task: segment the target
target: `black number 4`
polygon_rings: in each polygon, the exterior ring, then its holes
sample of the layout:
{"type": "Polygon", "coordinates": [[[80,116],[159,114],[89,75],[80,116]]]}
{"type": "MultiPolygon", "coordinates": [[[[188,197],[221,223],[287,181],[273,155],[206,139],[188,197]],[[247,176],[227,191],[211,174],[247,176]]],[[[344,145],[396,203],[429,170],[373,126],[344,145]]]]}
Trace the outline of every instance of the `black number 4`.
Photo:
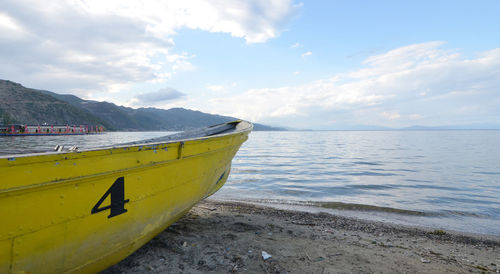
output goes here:
{"type": "Polygon", "coordinates": [[[107,217],[110,218],[124,213],[128,211],[124,207],[125,203],[129,202],[129,199],[125,200],[124,196],[124,177],[119,177],[107,191],[94,206],[91,211],[91,214],[93,214],[106,210],[110,209],[110,215],[107,217]],[[103,207],[99,207],[101,205],[108,195],[111,195],[111,204],[103,207]]]}

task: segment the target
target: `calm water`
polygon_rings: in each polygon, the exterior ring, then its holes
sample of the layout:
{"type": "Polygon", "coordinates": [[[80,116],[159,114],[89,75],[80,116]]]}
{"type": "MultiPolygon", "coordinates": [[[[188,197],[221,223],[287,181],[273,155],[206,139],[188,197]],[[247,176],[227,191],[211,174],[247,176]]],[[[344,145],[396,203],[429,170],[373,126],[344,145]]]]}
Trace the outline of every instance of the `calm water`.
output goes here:
{"type": "Polygon", "coordinates": [[[216,195],[223,198],[272,199],[286,204],[292,201],[323,201],[353,203],[418,211],[426,216],[391,214],[383,211],[370,213],[335,211],[364,218],[469,232],[500,235],[500,131],[331,131],[327,132],[253,132],[250,139],[243,146],[234,161],[230,179],[224,188],[216,195]]]}
{"type": "MultiPolygon", "coordinates": [[[[337,214],[398,223],[478,233],[500,235],[500,131],[331,131],[327,132],[253,132],[233,161],[233,167],[228,183],[214,196],[221,199],[234,199],[269,203],[284,207],[300,207],[309,210],[331,211],[337,214]],[[404,214],[395,214],[383,209],[368,212],[309,207],[312,203],[303,202],[342,202],[417,211],[422,215],[404,214]]],[[[0,151],[52,149],[56,144],[68,146],[75,145],[84,148],[133,141],[165,135],[165,132],[128,132],[81,136],[0,137],[0,151]]]]}

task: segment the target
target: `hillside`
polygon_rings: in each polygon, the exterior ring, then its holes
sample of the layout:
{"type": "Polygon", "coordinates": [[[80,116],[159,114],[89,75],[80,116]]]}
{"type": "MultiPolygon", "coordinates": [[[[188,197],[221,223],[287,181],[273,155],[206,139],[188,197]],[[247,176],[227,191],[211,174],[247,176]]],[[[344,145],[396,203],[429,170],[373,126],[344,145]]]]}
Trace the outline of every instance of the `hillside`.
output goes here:
{"type": "Polygon", "coordinates": [[[15,123],[32,124],[75,124],[102,125],[107,128],[114,129],[114,127],[98,117],[83,109],[75,107],[61,100],[59,100],[51,96],[32,89],[26,88],[19,84],[9,81],[0,80],[0,123],[7,124],[15,123]]]}
{"type": "MultiPolygon", "coordinates": [[[[27,88],[17,83],[0,79],[0,123],[7,124],[13,123],[32,124],[97,124],[105,126],[109,130],[136,131],[158,130],[177,131],[212,125],[237,119],[238,118],[210,114],[181,108],[173,108],[168,110],[153,108],[133,108],[118,106],[112,103],[85,100],[73,95],[63,95],[47,91],[27,88]]],[[[255,124],[255,130],[283,130],[259,124],[255,124]]]]}

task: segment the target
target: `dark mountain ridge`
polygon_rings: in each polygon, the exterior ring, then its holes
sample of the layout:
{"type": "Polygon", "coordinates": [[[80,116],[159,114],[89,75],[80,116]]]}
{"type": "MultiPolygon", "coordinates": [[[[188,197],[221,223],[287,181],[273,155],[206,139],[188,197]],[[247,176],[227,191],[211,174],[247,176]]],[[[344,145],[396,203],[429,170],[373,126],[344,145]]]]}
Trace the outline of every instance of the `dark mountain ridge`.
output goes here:
{"type": "Polygon", "coordinates": [[[66,102],[53,97],[33,89],[26,88],[19,84],[9,81],[0,80],[0,123],[7,124],[13,123],[34,124],[41,124],[45,123],[58,124],[87,124],[91,125],[98,124],[111,128],[114,128],[105,121],[85,110],[70,105],[66,102]]]}
{"type": "MultiPolygon", "coordinates": [[[[182,108],[173,108],[168,110],[153,108],[140,108],[136,109],[122,106],[118,106],[112,103],[85,100],[73,95],[65,94],[58,94],[50,91],[27,88],[17,83],[6,80],[0,80],[0,124],[10,124],[14,123],[27,124],[74,124],[103,125],[107,130],[136,131],[161,130],[170,131],[179,131],[222,123],[238,119],[233,117],[214,115],[182,108]]],[[[282,130],[284,129],[254,123],[254,130],[282,130]]]]}

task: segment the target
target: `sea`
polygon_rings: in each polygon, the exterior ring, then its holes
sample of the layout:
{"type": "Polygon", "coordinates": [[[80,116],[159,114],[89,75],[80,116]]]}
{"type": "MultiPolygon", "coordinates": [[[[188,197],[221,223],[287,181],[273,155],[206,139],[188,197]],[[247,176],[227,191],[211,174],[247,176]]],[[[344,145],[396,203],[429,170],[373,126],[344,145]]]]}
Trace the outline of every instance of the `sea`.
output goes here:
{"type": "MultiPolygon", "coordinates": [[[[270,205],[274,207],[319,212],[325,212],[362,219],[427,228],[500,236],[500,130],[404,130],[398,131],[304,131],[252,132],[234,159],[230,176],[224,187],[211,198],[270,205]]],[[[0,137],[0,153],[6,154],[21,151],[50,151],[57,145],[68,147],[75,145],[82,149],[134,141],[166,135],[166,132],[109,132],[97,135],[19,137],[0,137]]]]}

